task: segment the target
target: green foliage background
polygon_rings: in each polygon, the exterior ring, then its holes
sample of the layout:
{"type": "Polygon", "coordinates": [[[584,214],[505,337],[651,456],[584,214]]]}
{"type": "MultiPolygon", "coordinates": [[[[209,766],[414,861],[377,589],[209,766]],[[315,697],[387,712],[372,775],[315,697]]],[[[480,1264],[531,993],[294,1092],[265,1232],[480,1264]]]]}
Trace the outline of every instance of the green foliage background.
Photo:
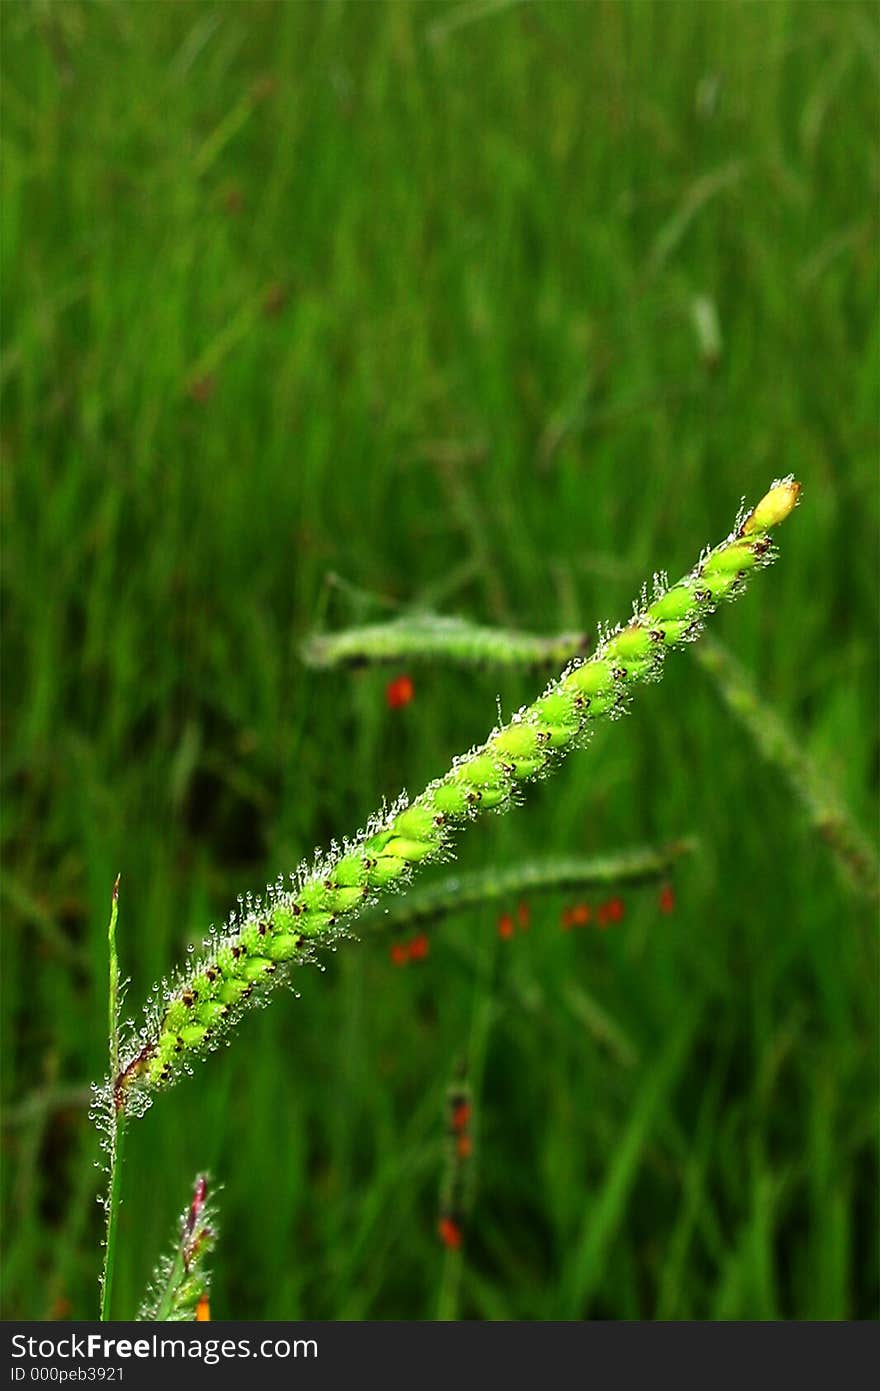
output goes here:
{"type": "MultiPolygon", "coordinates": [[[[120,942],[131,1007],[236,900],[447,764],[541,684],[535,676],[414,669],[415,702],[389,711],[383,671],[308,673],[296,648],[311,627],[377,616],[356,593],[326,585],[328,571],[393,600],[546,631],[626,617],[642,580],[662,565],[676,575],[728,529],[739,502],[791,470],[804,482],[804,504],[780,534],[782,561],[715,625],[869,829],[876,827],[878,25],[876,6],[851,3],[7,3],[3,4],[4,875],[3,879],[4,1313],[20,1317],[95,1314],[101,1214],[84,1087],[105,1068],[106,924],[113,876],[122,871],[120,942]],[[716,362],[694,331],[693,302],[714,303],[723,343],[716,362]]],[[[634,891],[613,931],[560,933],[558,897],[534,902],[530,934],[499,942],[493,910],[465,913],[436,932],[428,961],[395,971],[381,934],[345,948],[241,1028],[235,1044],[166,1096],[130,1133],[120,1240],[117,1311],[131,1313],[198,1168],[224,1184],[213,1310],[221,1317],[432,1318],[445,1260],[434,1229],[444,1161],[443,1097],[457,1057],[472,1058],[477,1192],[462,1272],[461,1314],[481,1318],[876,1316],[877,914],[850,896],[776,773],[762,764],[686,652],[622,723],[603,730],[517,813],[479,825],[461,843],[466,866],[701,835],[701,854],[682,863],[675,915],[661,917],[653,890],[634,891]]]]}

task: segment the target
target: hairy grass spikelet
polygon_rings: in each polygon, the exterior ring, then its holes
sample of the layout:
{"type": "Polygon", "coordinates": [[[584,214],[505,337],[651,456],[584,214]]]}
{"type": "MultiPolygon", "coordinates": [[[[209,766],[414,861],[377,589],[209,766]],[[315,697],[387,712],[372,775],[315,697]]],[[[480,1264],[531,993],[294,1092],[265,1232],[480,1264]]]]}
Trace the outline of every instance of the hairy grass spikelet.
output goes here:
{"type": "Polygon", "coordinates": [[[201,1174],[196,1178],[190,1203],[179,1219],[178,1232],[171,1252],[160,1261],[151,1281],[147,1295],[137,1317],[141,1321],[202,1321],[208,1317],[210,1278],[207,1260],[216,1243],[215,1212],[208,1195],[209,1181],[207,1175],[201,1174]]]}

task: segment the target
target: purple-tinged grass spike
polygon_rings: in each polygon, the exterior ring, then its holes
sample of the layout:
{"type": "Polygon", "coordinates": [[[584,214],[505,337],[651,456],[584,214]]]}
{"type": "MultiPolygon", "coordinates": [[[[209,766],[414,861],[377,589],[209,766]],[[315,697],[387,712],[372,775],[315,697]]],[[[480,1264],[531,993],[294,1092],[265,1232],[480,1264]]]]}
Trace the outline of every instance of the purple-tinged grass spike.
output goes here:
{"type": "Polygon", "coordinates": [[[215,1210],[209,1198],[209,1180],[207,1175],[201,1174],[196,1178],[190,1203],[179,1219],[178,1230],[172,1250],[159,1264],[153,1276],[147,1296],[138,1314],[138,1321],[200,1321],[207,1318],[210,1278],[208,1258],[216,1243],[215,1210]]]}

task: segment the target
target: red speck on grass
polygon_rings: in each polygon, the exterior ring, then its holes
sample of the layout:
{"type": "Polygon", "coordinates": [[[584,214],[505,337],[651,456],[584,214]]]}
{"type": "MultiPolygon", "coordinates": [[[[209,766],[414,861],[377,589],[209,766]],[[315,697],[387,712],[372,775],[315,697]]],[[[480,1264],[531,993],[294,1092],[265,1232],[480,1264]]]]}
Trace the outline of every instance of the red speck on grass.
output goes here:
{"type": "Polygon", "coordinates": [[[521,931],[528,931],[530,924],[530,911],[529,906],[526,902],[522,901],[517,905],[516,914],[517,920],[521,931]]]}
{"type": "Polygon", "coordinates": [[[470,1156],[472,1149],[472,1143],[470,1137],[466,1134],[462,1134],[457,1137],[456,1148],[457,1154],[460,1159],[465,1159],[470,1156]]]}
{"type": "Polygon", "coordinates": [[[625,914],[625,906],[622,899],[617,896],[598,906],[596,918],[597,926],[601,929],[605,929],[611,923],[621,922],[625,914]]]}
{"type": "Polygon", "coordinates": [[[409,958],[409,953],[407,947],[401,943],[394,943],[390,949],[390,958],[392,963],[396,966],[401,966],[405,965],[409,958]]]}
{"type": "Polygon", "coordinates": [[[420,934],[409,943],[409,956],[411,960],[419,960],[423,959],[428,955],[430,947],[429,940],[425,934],[420,934]]]}
{"type": "Polygon", "coordinates": [[[471,1112],[471,1108],[468,1102],[460,1102],[454,1109],[452,1119],[453,1128],[457,1132],[463,1131],[469,1123],[471,1112]]]}
{"type": "Polygon", "coordinates": [[[462,1233],[458,1224],[448,1217],[443,1217],[438,1224],[438,1233],[442,1242],[447,1248],[455,1250],[460,1249],[462,1242],[462,1233]]]}
{"type": "Polygon", "coordinates": [[[506,941],[512,937],[514,930],[513,917],[509,914],[502,914],[498,920],[497,928],[499,937],[506,941]]]}
{"type": "Polygon", "coordinates": [[[591,916],[591,910],[589,905],[585,903],[580,903],[571,908],[571,921],[573,925],[579,926],[583,926],[589,923],[591,916]]]}
{"type": "Polygon", "coordinates": [[[661,888],[659,895],[658,904],[661,912],[665,914],[670,914],[674,911],[675,905],[675,894],[671,885],[667,884],[661,888]]]}
{"type": "Polygon", "coordinates": [[[390,709],[398,709],[407,705],[414,699],[414,685],[410,676],[403,674],[390,681],[386,688],[386,700],[390,709]]]}

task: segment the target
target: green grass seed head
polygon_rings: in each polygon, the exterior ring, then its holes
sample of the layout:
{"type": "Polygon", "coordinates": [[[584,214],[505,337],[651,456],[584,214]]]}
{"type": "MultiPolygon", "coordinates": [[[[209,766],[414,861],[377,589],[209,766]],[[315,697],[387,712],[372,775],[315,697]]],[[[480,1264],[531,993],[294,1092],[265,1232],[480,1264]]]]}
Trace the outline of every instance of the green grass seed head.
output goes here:
{"type": "Polygon", "coordinates": [[[749,575],[774,558],[768,530],[786,518],[796,503],[800,489],[791,479],[776,483],[754,509],[742,515],[729,538],[705,554],[690,573],[672,587],[658,580],[650,603],[645,592],[630,622],[603,635],[592,658],[577,661],[506,725],[493,731],[485,743],[455,761],[449,771],[409,804],[402,800],[375,819],[357,840],[335,848],[316,865],[302,869],[288,888],[278,881],[260,900],[242,902],[223,933],[208,939],[188,970],[159,993],[139,1034],[127,1041],[113,1093],[133,1113],[145,1108],[157,1088],[172,1081],[219,1042],[245,1009],[312,956],[315,946],[332,944],[352,919],[382,893],[404,886],[418,867],[446,852],[451,831],[483,811],[508,807],[520,785],[549,772],[567,750],[581,742],[593,719],[623,713],[636,684],[659,677],[667,652],[695,638],[703,620],[723,597],[738,597],[749,575]]]}

